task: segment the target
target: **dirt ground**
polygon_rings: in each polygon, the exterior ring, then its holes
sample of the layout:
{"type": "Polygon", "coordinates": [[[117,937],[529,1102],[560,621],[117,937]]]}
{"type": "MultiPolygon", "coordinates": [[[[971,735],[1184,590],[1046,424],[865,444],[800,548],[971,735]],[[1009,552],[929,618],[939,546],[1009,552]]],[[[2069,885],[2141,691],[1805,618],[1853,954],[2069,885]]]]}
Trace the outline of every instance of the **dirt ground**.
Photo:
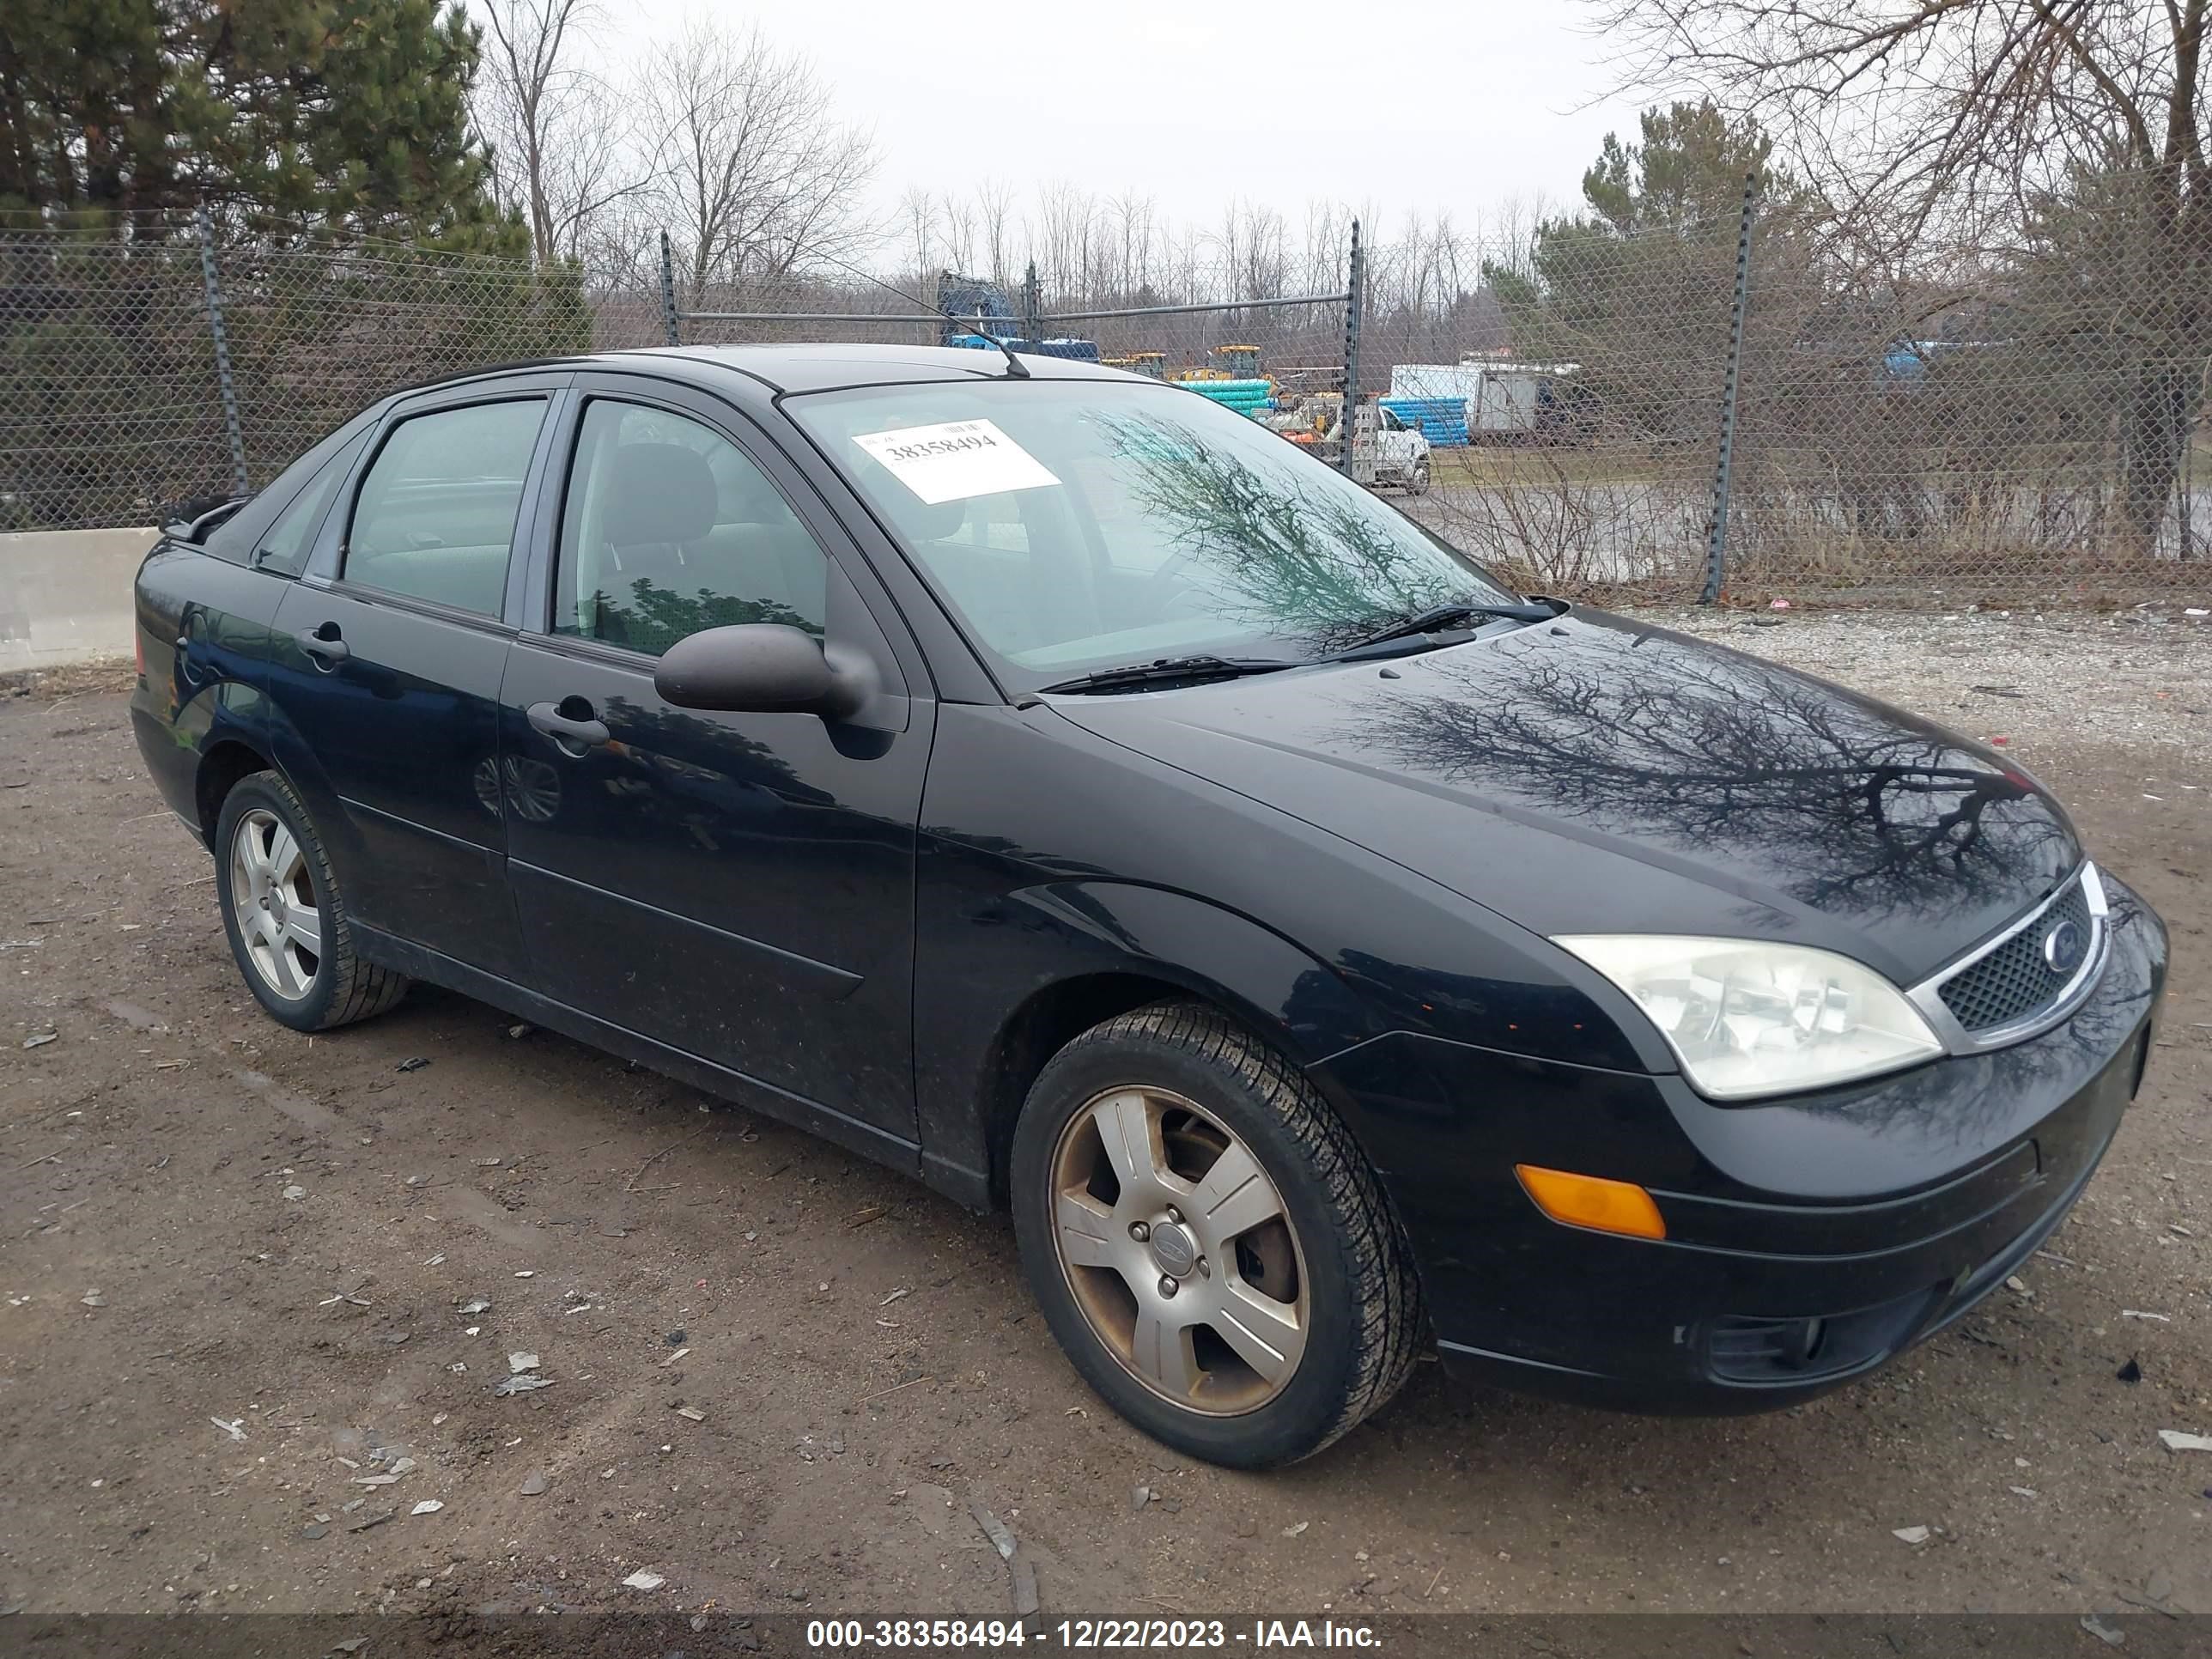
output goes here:
{"type": "MultiPolygon", "coordinates": [[[[2001,707],[2017,753],[2070,803],[2096,856],[2147,894],[2174,929],[2174,986],[2148,1085],[2085,1200],[2013,1290],[1882,1376],[1787,1413],[1716,1423],[1638,1419],[1451,1387],[1427,1364],[1394,1407],[1323,1455],[1283,1474],[1243,1477],[1176,1460],[1112,1417],[1062,1363],[1020,1285],[1008,1230],[822,1144],[458,997],[421,989],[390,1017],[311,1042],[258,1014],[223,948],[208,858],[158,804],[128,734],[123,696],[90,676],[0,701],[0,1609],[345,1612],[604,1607],[1004,1615],[1009,1576],[969,1505],[1002,1518],[1036,1565],[1046,1614],[1426,1611],[2212,1610],[2212,1454],[2165,1450],[2160,1429],[2212,1432],[2211,993],[2207,992],[2212,689],[2195,653],[2109,695],[2156,699],[2154,733],[2068,732],[2065,692],[2033,674],[2031,638],[1990,634],[1986,678],[2026,684],[2001,707]],[[496,1396],[519,1351],[550,1387],[496,1396]],[[641,1568],[665,1578],[657,1592],[619,1587],[641,1568]]],[[[1929,712],[1986,733],[1948,699],[1929,712]]]]}

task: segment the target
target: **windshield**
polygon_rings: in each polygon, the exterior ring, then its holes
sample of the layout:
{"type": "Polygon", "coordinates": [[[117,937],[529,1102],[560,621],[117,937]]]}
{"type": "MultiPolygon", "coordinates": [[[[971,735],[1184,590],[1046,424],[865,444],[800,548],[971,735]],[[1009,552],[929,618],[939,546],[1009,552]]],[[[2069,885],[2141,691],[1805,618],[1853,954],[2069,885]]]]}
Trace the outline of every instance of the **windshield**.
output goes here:
{"type": "Polygon", "coordinates": [[[1094,669],[1194,655],[1308,660],[1351,643],[1388,622],[1451,601],[1510,604],[1515,599],[1470,561],[1382,501],[1249,418],[1170,386],[1041,379],[872,388],[793,397],[784,405],[893,527],[934,585],[1015,682],[1031,687],[1094,669]]]}

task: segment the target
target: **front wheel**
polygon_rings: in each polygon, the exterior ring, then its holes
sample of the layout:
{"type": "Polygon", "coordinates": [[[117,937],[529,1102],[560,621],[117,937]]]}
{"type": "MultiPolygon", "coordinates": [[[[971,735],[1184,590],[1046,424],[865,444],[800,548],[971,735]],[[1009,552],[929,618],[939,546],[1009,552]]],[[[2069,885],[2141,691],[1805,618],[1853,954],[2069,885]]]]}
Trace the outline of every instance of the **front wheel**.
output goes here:
{"type": "Polygon", "coordinates": [[[1407,488],[1408,494],[1414,495],[1425,495],[1430,488],[1431,477],[1431,463],[1425,459],[1415,463],[1407,477],[1407,488]]]}
{"type": "Polygon", "coordinates": [[[1070,1042],[1036,1079],[1017,1127],[1012,1162],[1014,1218],[1024,1269],[1054,1333],[1079,1372],[1116,1409],[1156,1438],[1189,1455],[1235,1468],[1259,1468],[1290,1462],[1326,1447],[1388,1400],[1407,1376],[1420,1323],[1418,1289],[1399,1231],[1363,1155],[1324,1102],[1293,1068],[1209,1008],[1164,1003],[1110,1020],[1070,1042]]]}

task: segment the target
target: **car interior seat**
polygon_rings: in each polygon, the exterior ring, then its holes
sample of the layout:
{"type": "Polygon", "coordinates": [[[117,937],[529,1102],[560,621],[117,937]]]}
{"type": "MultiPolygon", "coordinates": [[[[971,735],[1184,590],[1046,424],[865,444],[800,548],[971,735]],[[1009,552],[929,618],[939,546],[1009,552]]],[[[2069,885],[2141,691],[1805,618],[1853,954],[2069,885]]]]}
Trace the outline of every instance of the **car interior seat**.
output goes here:
{"type": "Polygon", "coordinates": [[[586,550],[584,574],[585,629],[596,637],[656,654],[690,632],[737,623],[772,622],[802,626],[819,635],[823,608],[824,556],[780,494],[733,451],[710,459],[680,443],[638,442],[621,445],[611,453],[597,548],[586,550]]]}

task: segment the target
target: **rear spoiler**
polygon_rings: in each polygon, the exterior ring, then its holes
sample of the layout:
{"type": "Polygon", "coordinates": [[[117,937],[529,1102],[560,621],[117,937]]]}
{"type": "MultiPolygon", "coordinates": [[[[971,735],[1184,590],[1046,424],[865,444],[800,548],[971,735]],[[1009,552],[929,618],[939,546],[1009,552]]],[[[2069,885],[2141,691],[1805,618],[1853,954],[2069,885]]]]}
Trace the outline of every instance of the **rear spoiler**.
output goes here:
{"type": "Polygon", "coordinates": [[[169,539],[196,544],[203,543],[209,533],[235,514],[252,496],[246,495],[199,496],[165,507],[160,514],[161,535],[169,539]]]}

